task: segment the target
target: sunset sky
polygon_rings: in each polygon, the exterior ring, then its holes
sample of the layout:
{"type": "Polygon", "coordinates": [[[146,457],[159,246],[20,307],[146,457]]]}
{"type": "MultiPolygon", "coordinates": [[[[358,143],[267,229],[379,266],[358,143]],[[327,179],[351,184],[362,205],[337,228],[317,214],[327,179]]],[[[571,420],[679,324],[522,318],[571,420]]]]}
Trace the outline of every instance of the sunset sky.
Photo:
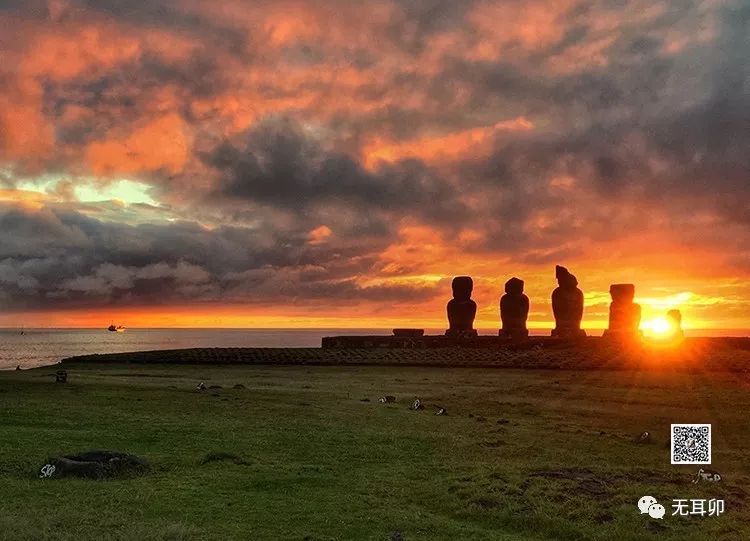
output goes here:
{"type": "Polygon", "coordinates": [[[111,321],[128,326],[323,327],[443,326],[453,275],[474,276],[478,328],[498,328],[498,299],[507,278],[521,277],[531,300],[530,328],[550,327],[555,264],[566,265],[577,277],[586,297],[585,328],[606,326],[610,283],[633,282],[647,322],[674,307],[682,309],[685,327],[749,329],[750,315],[750,6],[745,0],[615,1],[299,0],[149,0],[0,0],[0,326],[107,326],[111,321]]]}

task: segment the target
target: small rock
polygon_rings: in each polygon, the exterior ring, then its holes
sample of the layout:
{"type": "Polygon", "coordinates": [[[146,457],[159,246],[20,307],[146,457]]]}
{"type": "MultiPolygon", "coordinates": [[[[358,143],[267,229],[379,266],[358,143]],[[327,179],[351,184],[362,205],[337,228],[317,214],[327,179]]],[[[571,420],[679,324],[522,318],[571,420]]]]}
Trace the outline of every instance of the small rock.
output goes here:
{"type": "Polygon", "coordinates": [[[204,382],[200,382],[196,387],[198,391],[203,391],[207,388],[204,382]]]}
{"type": "Polygon", "coordinates": [[[652,440],[650,432],[646,431],[644,431],[638,436],[633,440],[637,444],[645,444],[652,443],[652,440]]]}
{"type": "Polygon", "coordinates": [[[504,425],[502,424],[507,424],[510,422],[509,420],[504,418],[501,418],[497,420],[497,424],[504,425]]]}
{"type": "Polygon", "coordinates": [[[419,399],[415,399],[409,409],[415,411],[421,410],[425,408],[424,407],[419,399]]]}
{"type": "Polygon", "coordinates": [[[379,400],[380,403],[395,403],[396,401],[396,397],[391,395],[382,396],[379,400]]]}
{"type": "Polygon", "coordinates": [[[212,385],[207,388],[212,389],[220,389],[223,387],[219,385],[212,385]]]}
{"type": "Polygon", "coordinates": [[[243,384],[239,383],[237,384],[236,384],[231,388],[236,389],[246,389],[246,388],[243,384]]]}
{"type": "Polygon", "coordinates": [[[56,372],[56,383],[66,383],[67,381],[67,372],[64,370],[60,370],[56,372]]]}
{"type": "Polygon", "coordinates": [[[362,398],[361,397],[360,402],[370,402],[370,399],[368,398],[362,398]]]}
{"type": "Polygon", "coordinates": [[[445,408],[439,407],[436,413],[437,416],[442,416],[447,415],[447,411],[445,408]]]}

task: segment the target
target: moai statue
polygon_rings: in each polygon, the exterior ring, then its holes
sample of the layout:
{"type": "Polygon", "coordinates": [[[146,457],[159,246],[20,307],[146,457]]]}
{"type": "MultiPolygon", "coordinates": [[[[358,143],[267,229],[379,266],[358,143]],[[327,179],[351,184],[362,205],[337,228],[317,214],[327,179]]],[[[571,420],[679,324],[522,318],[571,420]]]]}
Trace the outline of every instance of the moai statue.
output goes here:
{"type": "Polygon", "coordinates": [[[448,336],[459,337],[476,336],[477,332],[473,327],[477,306],[475,302],[470,298],[473,290],[473,281],[471,277],[467,276],[454,277],[452,284],[453,298],[447,303],[447,313],[449,324],[449,328],[444,335],[448,336]]]}
{"type": "Polygon", "coordinates": [[[526,326],[526,322],[529,310],[529,298],[523,293],[524,281],[514,277],[505,283],[505,293],[500,300],[500,313],[502,325],[499,335],[515,339],[520,339],[528,337],[528,331],[526,326]]]}
{"type": "Polygon", "coordinates": [[[633,302],[636,287],[632,284],[614,284],[610,286],[610,293],[612,300],[609,311],[609,328],[604,332],[604,336],[624,337],[622,338],[633,337],[640,335],[639,327],[641,318],[641,306],[633,302]]]}
{"type": "Polygon", "coordinates": [[[682,323],[682,318],[680,310],[672,309],[667,312],[666,317],[670,324],[673,331],[673,336],[676,338],[681,338],[685,335],[681,325],[682,323]]]}
{"type": "Polygon", "coordinates": [[[552,292],[552,307],[556,325],[551,334],[556,337],[572,338],[585,337],[586,333],[580,328],[584,307],[584,299],[583,292],[577,287],[578,283],[577,278],[564,267],[558,265],[555,270],[558,287],[552,292]]]}

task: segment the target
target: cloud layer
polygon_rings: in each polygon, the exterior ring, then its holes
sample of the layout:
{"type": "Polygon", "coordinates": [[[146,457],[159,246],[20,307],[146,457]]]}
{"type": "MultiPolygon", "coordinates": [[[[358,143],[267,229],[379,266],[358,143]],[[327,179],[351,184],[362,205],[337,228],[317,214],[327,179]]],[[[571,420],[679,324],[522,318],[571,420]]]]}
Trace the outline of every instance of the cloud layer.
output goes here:
{"type": "Polygon", "coordinates": [[[150,306],[245,306],[250,314],[267,309],[334,314],[353,307],[422,320],[440,320],[451,274],[474,274],[484,322],[496,320],[496,298],[509,275],[523,275],[537,297],[532,318],[549,322],[548,297],[555,262],[571,266],[590,296],[588,315],[600,320],[607,308],[603,293],[611,281],[636,281],[644,297],[656,299],[689,291],[688,318],[715,325],[748,326],[750,259],[750,9],[742,0],[593,2],[392,0],[388,2],[301,1],[245,2],[232,0],[131,3],[114,0],[0,1],[0,101],[0,299],[7,312],[150,306]],[[82,198],[82,188],[103,194],[123,179],[142,187],[151,202],[82,198]]]}

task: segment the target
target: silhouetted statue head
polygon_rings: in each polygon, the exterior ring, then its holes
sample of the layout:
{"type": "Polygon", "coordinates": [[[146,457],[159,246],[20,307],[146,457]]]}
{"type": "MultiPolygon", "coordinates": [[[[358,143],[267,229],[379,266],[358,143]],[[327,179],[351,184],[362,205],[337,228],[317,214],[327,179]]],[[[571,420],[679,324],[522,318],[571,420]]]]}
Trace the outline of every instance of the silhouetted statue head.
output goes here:
{"type": "Polygon", "coordinates": [[[505,293],[500,300],[500,314],[502,325],[499,335],[509,337],[515,339],[525,339],[528,335],[528,331],[526,327],[526,322],[529,310],[529,298],[523,293],[524,281],[514,276],[505,283],[505,293]]]}
{"type": "Polygon", "coordinates": [[[666,315],[668,319],[672,322],[675,327],[679,329],[681,326],[682,318],[680,310],[676,309],[673,309],[668,311],[666,315]]]}
{"type": "Polygon", "coordinates": [[[634,298],[635,292],[635,288],[634,284],[612,284],[609,291],[612,298],[613,302],[620,303],[632,303],[634,298]]]}
{"type": "Polygon", "coordinates": [[[565,267],[556,264],[555,275],[559,286],[552,293],[552,307],[556,325],[552,332],[552,336],[567,338],[581,338],[587,335],[580,327],[583,314],[584,304],[583,292],[577,287],[578,282],[575,276],[565,267]]]}
{"type": "Polygon", "coordinates": [[[556,265],[555,271],[557,280],[560,287],[573,288],[577,286],[578,282],[575,276],[569,272],[567,268],[559,265],[556,265]]]}
{"type": "Polygon", "coordinates": [[[523,293],[524,285],[524,281],[515,277],[514,277],[505,282],[505,293],[512,295],[520,295],[523,293]]]}
{"type": "Polygon", "coordinates": [[[612,300],[609,311],[609,325],[604,335],[619,336],[625,338],[638,336],[640,333],[639,328],[641,316],[641,307],[633,301],[635,293],[635,286],[632,284],[612,284],[610,287],[610,293],[612,300]]]}
{"type": "Polygon", "coordinates": [[[457,300],[470,300],[473,289],[473,281],[471,277],[467,276],[458,276],[453,279],[452,284],[453,298],[457,300]]]}
{"type": "Polygon", "coordinates": [[[671,309],[665,314],[670,323],[672,328],[672,335],[673,340],[680,340],[684,337],[684,333],[681,325],[682,321],[681,311],[677,309],[671,309]]]}
{"type": "Polygon", "coordinates": [[[473,329],[473,323],[476,313],[476,303],[470,298],[473,290],[473,280],[468,276],[458,276],[453,279],[452,284],[453,299],[449,301],[446,308],[449,322],[449,328],[446,332],[446,335],[460,338],[470,336],[476,336],[476,330],[473,329]]]}

